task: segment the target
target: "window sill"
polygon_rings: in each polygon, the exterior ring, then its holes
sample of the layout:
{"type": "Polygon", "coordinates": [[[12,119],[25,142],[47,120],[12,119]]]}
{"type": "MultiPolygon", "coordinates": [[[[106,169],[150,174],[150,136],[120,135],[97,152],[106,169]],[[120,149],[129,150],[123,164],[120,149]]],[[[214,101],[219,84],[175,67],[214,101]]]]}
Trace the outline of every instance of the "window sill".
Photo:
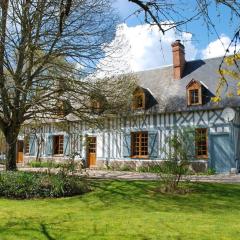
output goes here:
{"type": "Polygon", "coordinates": [[[201,106],[203,104],[201,103],[196,103],[194,104],[188,104],[188,107],[195,106],[201,106]]]}
{"type": "Polygon", "coordinates": [[[145,107],[141,107],[143,108],[132,108],[132,111],[144,111],[145,109],[145,107]]]}
{"type": "Polygon", "coordinates": [[[131,156],[132,159],[149,159],[149,158],[148,154],[147,156],[131,156]]]}
{"type": "Polygon", "coordinates": [[[195,158],[199,160],[200,159],[204,160],[208,160],[208,156],[204,155],[200,156],[196,156],[195,158]]]}

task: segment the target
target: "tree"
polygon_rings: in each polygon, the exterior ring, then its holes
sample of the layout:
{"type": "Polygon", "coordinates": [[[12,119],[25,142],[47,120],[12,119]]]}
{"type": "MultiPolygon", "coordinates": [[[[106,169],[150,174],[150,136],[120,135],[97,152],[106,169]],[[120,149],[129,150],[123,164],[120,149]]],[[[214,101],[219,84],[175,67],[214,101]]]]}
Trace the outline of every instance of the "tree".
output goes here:
{"type": "Polygon", "coordinates": [[[95,120],[88,108],[88,103],[93,91],[100,93],[109,101],[118,98],[124,99],[120,101],[114,101],[108,105],[117,110],[125,105],[129,98],[132,84],[126,76],[104,79],[104,86],[101,80],[95,78],[94,73],[99,67],[98,62],[103,56],[111,55],[114,49],[106,48],[107,44],[114,38],[117,18],[111,7],[111,3],[106,0],[31,0],[1,0],[0,5],[0,128],[4,135],[7,143],[7,161],[6,166],[7,170],[16,170],[16,142],[22,124],[36,119],[59,118],[65,119],[66,115],[70,113],[77,115],[79,120],[95,120]]]}
{"type": "Polygon", "coordinates": [[[183,176],[189,172],[190,161],[194,158],[195,154],[193,144],[195,140],[195,136],[192,128],[184,128],[180,129],[176,128],[173,135],[168,136],[166,139],[165,145],[163,149],[161,149],[165,156],[165,161],[161,163],[156,163],[155,166],[157,171],[156,172],[163,184],[163,192],[174,192],[178,190],[179,184],[183,176]]]}

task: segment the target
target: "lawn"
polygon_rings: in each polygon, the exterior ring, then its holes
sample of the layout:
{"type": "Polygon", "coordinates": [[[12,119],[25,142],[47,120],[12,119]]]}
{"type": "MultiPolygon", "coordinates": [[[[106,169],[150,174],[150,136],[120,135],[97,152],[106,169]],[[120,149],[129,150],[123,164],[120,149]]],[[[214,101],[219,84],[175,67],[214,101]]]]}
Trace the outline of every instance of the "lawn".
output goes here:
{"type": "Polygon", "coordinates": [[[81,196],[57,199],[33,200],[14,200],[0,199],[0,239],[51,239],[84,239],[88,240],[103,239],[117,239],[122,240],[129,239],[134,240],[163,239],[190,240],[199,239],[203,240],[210,239],[239,239],[240,233],[240,185],[214,184],[192,184],[193,193],[185,195],[168,195],[155,192],[156,182],[142,181],[116,181],[104,181],[92,182],[94,191],[81,196]]]}

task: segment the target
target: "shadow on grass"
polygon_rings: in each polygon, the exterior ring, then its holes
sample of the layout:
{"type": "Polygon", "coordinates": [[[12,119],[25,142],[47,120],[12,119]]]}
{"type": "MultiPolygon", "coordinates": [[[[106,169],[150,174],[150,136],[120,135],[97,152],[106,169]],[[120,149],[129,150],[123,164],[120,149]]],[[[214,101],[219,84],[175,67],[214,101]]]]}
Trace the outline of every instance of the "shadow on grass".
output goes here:
{"type": "Polygon", "coordinates": [[[55,240],[55,238],[51,237],[51,236],[48,231],[45,224],[41,223],[40,226],[40,230],[42,234],[47,238],[45,239],[51,240],[55,240]]]}
{"type": "MultiPolygon", "coordinates": [[[[47,228],[46,224],[40,223],[40,228],[34,228],[30,226],[31,224],[30,222],[22,221],[21,222],[19,221],[13,220],[15,221],[8,221],[4,226],[0,228],[0,236],[3,234],[8,232],[12,234],[17,238],[15,239],[19,238],[30,239],[31,232],[32,233],[35,232],[35,233],[39,233],[44,236],[47,240],[56,240],[56,239],[52,237],[47,229],[47,228]],[[18,226],[17,227],[17,228],[14,227],[18,226]]],[[[31,239],[35,239],[33,238],[31,238],[31,239]]]]}
{"type": "Polygon", "coordinates": [[[217,212],[229,210],[240,210],[240,206],[239,202],[240,196],[240,185],[221,184],[205,183],[184,183],[185,187],[191,188],[192,192],[185,195],[169,194],[162,194],[155,191],[156,187],[158,187],[160,183],[156,181],[136,181],[114,180],[109,180],[107,181],[92,181],[91,184],[96,190],[94,194],[99,200],[109,207],[115,204],[127,204],[131,207],[131,204],[137,205],[141,208],[151,209],[152,211],[159,210],[159,206],[163,211],[172,211],[174,207],[176,211],[200,211],[204,212],[206,211],[217,212]]]}

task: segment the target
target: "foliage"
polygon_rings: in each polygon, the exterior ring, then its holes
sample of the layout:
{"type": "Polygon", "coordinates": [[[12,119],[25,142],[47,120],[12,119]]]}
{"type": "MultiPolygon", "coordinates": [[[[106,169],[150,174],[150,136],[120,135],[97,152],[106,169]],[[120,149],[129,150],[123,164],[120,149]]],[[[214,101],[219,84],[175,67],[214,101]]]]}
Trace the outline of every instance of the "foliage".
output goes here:
{"type": "Polygon", "coordinates": [[[148,164],[148,166],[140,166],[138,169],[139,172],[146,172],[155,173],[159,173],[160,170],[161,172],[161,168],[159,164],[160,163],[156,163],[152,162],[151,164],[148,164]]]}
{"type": "Polygon", "coordinates": [[[62,167],[63,163],[58,163],[54,161],[45,161],[47,162],[40,161],[42,162],[38,161],[32,161],[27,164],[31,167],[36,168],[58,168],[62,167]]]}
{"type": "Polygon", "coordinates": [[[217,103],[221,101],[223,99],[219,96],[215,96],[211,98],[211,101],[215,103],[217,103]]]}
{"type": "Polygon", "coordinates": [[[126,164],[122,166],[121,166],[119,170],[122,171],[133,171],[136,169],[133,169],[133,167],[126,164]]]}
{"type": "Polygon", "coordinates": [[[174,135],[167,137],[166,142],[167,148],[163,148],[162,151],[165,153],[166,159],[163,163],[156,163],[157,167],[155,169],[159,172],[157,172],[161,181],[163,182],[163,186],[162,190],[165,192],[175,192],[178,190],[180,179],[181,181],[182,176],[187,174],[189,169],[190,161],[193,157],[194,153],[193,152],[192,145],[194,141],[192,132],[192,129],[185,128],[187,129],[175,129],[174,135]]]}
{"type": "Polygon", "coordinates": [[[28,166],[35,168],[59,168],[61,171],[69,173],[77,172],[75,171],[81,172],[84,167],[83,161],[81,160],[67,159],[69,160],[67,160],[63,162],[56,162],[52,160],[50,161],[40,161],[42,162],[37,161],[33,161],[29,162],[28,166]]]}
{"type": "MultiPolygon", "coordinates": [[[[235,48],[235,54],[234,54],[230,56],[225,55],[223,58],[221,65],[219,67],[219,72],[220,76],[218,85],[216,91],[216,96],[212,97],[212,101],[216,103],[220,102],[222,100],[221,95],[225,88],[228,97],[240,96],[240,70],[239,65],[240,57],[240,53],[237,53],[235,48]],[[236,81],[236,82],[235,86],[229,86],[228,81],[230,79],[232,79],[236,81]]],[[[232,44],[230,44],[228,48],[230,48],[232,44]]],[[[240,38],[238,35],[238,40],[240,40],[240,38]]],[[[234,47],[237,48],[237,46],[234,47]]]]}
{"type": "Polygon", "coordinates": [[[152,240],[159,239],[186,240],[239,239],[239,222],[235,220],[240,218],[239,204],[240,192],[240,184],[232,184],[192,183],[186,186],[192,189],[191,193],[184,195],[176,195],[162,194],[154,191],[157,187],[159,183],[152,181],[128,181],[124,180],[118,181],[105,181],[104,180],[91,182],[94,191],[83,195],[69,198],[47,199],[37,199],[25,201],[17,200],[0,199],[0,219],[1,239],[11,240],[18,239],[56,239],[69,240],[73,239],[110,240],[119,239],[130,240],[134,239],[139,240],[152,240]]]}
{"type": "Polygon", "coordinates": [[[61,164],[60,168],[60,172],[63,174],[67,175],[72,174],[76,172],[81,173],[84,167],[85,167],[84,162],[83,160],[74,160],[73,158],[69,158],[71,159],[68,159],[65,163],[61,164]]]}
{"type": "Polygon", "coordinates": [[[38,173],[16,172],[7,171],[0,173],[0,196],[8,198],[24,199],[35,198],[39,198],[52,197],[50,198],[71,196],[86,193],[89,189],[88,185],[85,179],[75,176],[69,176],[62,174],[55,174],[38,173]]]}
{"type": "Polygon", "coordinates": [[[208,175],[215,175],[216,174],[216,170],[213,168],[208,168],[205,174],[208,175]]]}
{"type": "Polygon", "coordinates": [[[179,192],[179,193],[182,192],[180,188],[179,190],[179,183],[182,178],[182,176],[187,174],[189,165],[190,164],[186,161],[185,160],[181,162],[169,160],[166,161],[160,165],[158,174],[160,178],[161,190],[161,191],[166,192],[172,193],[179,192]],[[162,187],[162,183],[163,181],[163,185],[162,187]]]}
{"type": "MultiPolygon", "coordinates": [[[[53,1],[31,0],[26,1],[12,0],[0,1],[0,82],[0,127],[5,137],[8,148],[6,169],[11,170],[16,170],[16,141],[23,123],[45,123],[56,119],[64,121],[75,120],[87,122],[89,126],[98,124],[99,117],[93,114],[89,108],[89,100],[93,92],[105,98],[107,103],[104,109],[106,113],[118,113],[120,109],[125,109],[130,98],[130,93],[134,84],[129,76],[123,75],[113,78],[110,69],[106,74],[99,61],[105,56],[116,58],[115,54],[116,48],[108,45],[115,37],[116,28],[118,21],[118,17],[111,5],[111,1],[105,0],[100,1],[96,0],[85,1],[73,0],[64,1],[60,0],[53,1]],[[103,79],[98,76],[98,72],[102,72],[103,79]]],[[[41,150],[42,142],[39,135],[38,154],[41,150]]],[[[120,39],[117,46],[123,46],[120,39]]]]}

